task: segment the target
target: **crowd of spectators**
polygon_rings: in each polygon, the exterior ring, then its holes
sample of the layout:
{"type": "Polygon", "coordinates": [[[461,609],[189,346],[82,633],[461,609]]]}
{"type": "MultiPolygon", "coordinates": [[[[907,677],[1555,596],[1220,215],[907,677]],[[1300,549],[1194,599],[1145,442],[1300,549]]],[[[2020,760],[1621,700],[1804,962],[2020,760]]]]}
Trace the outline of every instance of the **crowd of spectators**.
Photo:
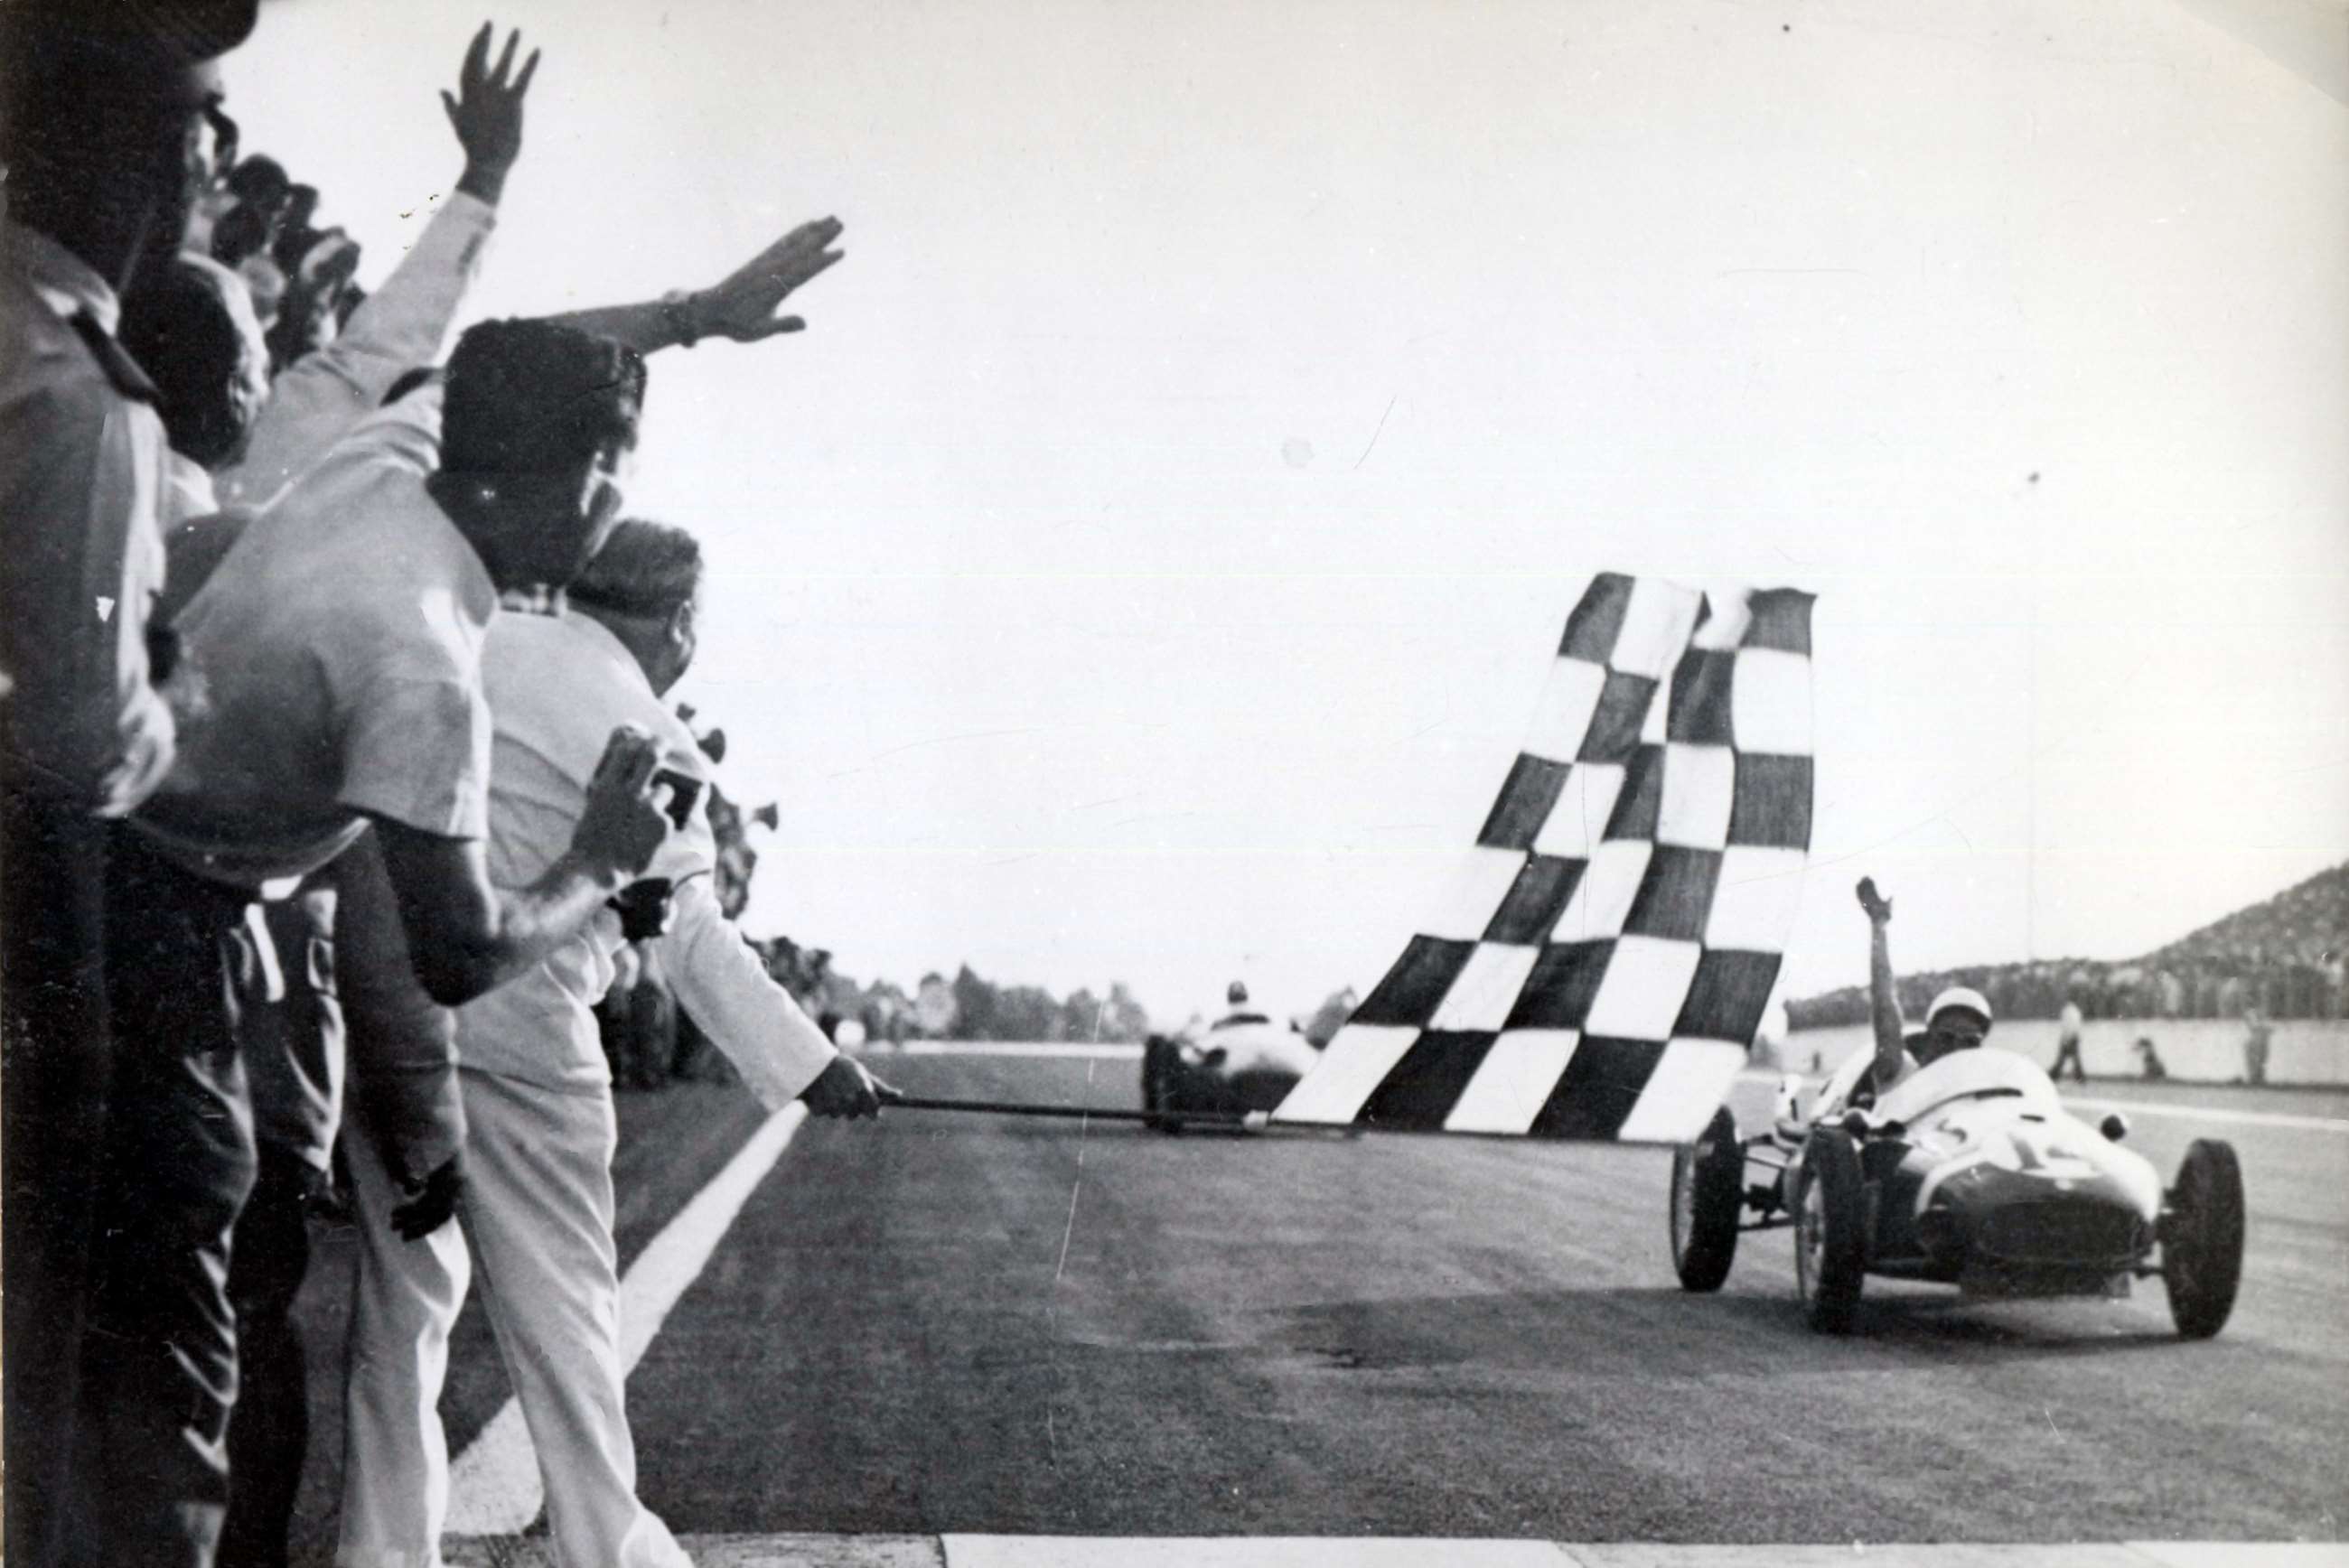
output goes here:
{"type": "MultiPolygon", "coordinates": [[[[1899,981],[1901,1004],[1912,1009],[1948,986],[1961,985],[1981,991],[2006,1019],[2054,1019],[2071,1003],[2088,1019],[2233,1019],[2255,1009],[2271,1020],[2337,1020],[2349,1016],[2349,865],[2331,869],[2138,959],[2120,961],[2074,958],[1968,967],[1908,975],[1899,981]]],[[[1865,987],[1847,987],[1788,1003],[1789,1020],[1796,1029],[1865,1023],[1869,1009],[1865,987]]]]}
{"type": "Polygon", "coordinates": [[[686,1557],[640,1501],[619,1390],[608,1068],[592,1009],[625,963],[655,962],[762,1103],[849,1118],[874,1114],[889,1090],[843,1055],[732,927],[751,868],[739,812],[713,789],[714,745],[665,704],[696,652],[703,560],[688,531],[621,513],[653,355],[713,337],[750,345],[802,328],[781,302],[838,260],[836,220],[802,223],[711,286],[593,311],[471,325],[442,353],[488,254],[539,56],[482,26],[441,100],[462,167],[397,264],[370,293],[357,284],[362,252],[291,160],[240,149],[222,65],[256,22],[254,0],[20,0],[0,41],[0,1030],[5,1030],[5,1547],[15,1563],[88,1565],[282,1563],[306,1436],[305,1357],[289,1313],[338,1153],[360,1242],[349,1316],[339,1563],[437,1564],[449,1470],[435,1409],[450,1328],[476,1268],[540,1451],[562,1561],[674,1565],[686,1557]]]}

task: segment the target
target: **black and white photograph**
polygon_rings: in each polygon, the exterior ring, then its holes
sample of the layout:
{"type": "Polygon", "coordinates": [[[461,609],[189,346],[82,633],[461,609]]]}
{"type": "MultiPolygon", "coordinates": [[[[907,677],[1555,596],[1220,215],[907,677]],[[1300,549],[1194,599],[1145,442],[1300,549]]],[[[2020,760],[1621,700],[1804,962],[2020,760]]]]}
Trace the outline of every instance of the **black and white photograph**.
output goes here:
{"type": "Polygon", "coordinates": [[[0,0],[0,1555],[26,1568],[2291,1568],[2349,1562],[2349,0],[0,0]]]}

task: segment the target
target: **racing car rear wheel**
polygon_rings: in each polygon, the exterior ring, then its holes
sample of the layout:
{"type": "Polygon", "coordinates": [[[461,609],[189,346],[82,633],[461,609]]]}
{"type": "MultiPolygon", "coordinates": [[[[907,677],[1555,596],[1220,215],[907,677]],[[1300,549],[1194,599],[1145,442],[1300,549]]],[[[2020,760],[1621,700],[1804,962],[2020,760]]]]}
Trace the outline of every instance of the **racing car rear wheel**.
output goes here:
{"type": "Polygon", "coordinates": [[[1718,1110],[1695,1144],[1675,1149],[1671,1174],[1670,1222],[1673,1264],[1683,1289],[1692,1292],[1712,1292],[1722,1286],[1734,1260],[1743,1201],[1744,1153],[1734,1119],[1725,1106],[1718,1110]]]}
{"type": "Polygon", "coordinates": [[[2171,1191],[2163,1232],[2162,1265],[2174,1323],[2184,1338],[2205,1338],[2217,1335],[2230,1315],[2239,1287],[2245,1231],[2245,1200],[2239,1161],[2230,1144],[2204,1139],[2190,1143],[2171,1191]]]}
{"type": "Polygon", "coordinates": [[[1811,1327],[1823,1334],[1848,1333],[1861,1293],[1866,1262],[1865,1201],[1857,1150],[1848,1134],[1832,1126],[1813,1130],[1805,1152],[1795,1205],[1796,1284],[1811,1327]]]}
{"type": "Polygon", "coordinates": [[[1146,1037],[1141,1077],[1143,1109],[1150,1117],[1145,1125],[1154,1130],[1178,1135],[1183,1129],[1180,1119],[1164,1114],[1173,1109],[1174,1082],[1181,1068],[1178,1045],[1162,1036],[1153,1035],[1146,1037]]]}

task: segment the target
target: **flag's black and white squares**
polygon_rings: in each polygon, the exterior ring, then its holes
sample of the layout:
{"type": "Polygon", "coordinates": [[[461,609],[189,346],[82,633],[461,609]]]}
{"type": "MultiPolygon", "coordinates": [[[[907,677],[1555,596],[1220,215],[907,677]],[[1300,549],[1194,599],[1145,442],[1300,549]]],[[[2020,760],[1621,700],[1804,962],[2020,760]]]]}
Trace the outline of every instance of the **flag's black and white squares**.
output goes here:
{"type": "Polygon", "coordinates": [[[1531,728],[1440,909],[1277,1113],[1277,1119],[1570,1138],[1682,1141],[1693,1137],[1724,1094],[1760,1024],[1795,910],[1811,821],[1810,596],[1790,589],[1741,592],[1715,601],[1671,583],[1605,573],[1595,579],[1570,615],[1531,728]]]}

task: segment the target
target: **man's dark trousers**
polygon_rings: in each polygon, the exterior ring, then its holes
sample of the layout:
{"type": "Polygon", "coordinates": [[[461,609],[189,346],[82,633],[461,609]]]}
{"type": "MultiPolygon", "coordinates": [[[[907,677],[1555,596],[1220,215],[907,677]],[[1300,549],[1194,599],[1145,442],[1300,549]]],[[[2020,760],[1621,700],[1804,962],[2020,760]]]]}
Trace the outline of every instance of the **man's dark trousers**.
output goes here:
{"type": "Polygon", "coordinates": [[[237,1390],[235,1324],[228,1293],[232,1231],[255,1179],[254,1128],[238,1044],[237,937],[250,896],[171,865],[126,826],[116,827],[109,845],[105,902],[107,993],[114,1049],[114,1073],[91,1257],[91,1300],[82,1370],[78,1500],[85,1509],[74,1561],[114,1568],[210,1568],[228,1498],[227,1425],[237,1390]]]}
{"type": "Polygon", "coordinates": [[[10,777],[0,788],[0,1138],[5,1138],[5,1168],[0,1185],[0,1301],[5,1301],[5,1539],[10,1561],[42,1568],[57,1561],[68,1488],[98,1148],[104,1129],[110,1061],[104,994],[102,890],[108,828],[83,810],[10,777]]]}

